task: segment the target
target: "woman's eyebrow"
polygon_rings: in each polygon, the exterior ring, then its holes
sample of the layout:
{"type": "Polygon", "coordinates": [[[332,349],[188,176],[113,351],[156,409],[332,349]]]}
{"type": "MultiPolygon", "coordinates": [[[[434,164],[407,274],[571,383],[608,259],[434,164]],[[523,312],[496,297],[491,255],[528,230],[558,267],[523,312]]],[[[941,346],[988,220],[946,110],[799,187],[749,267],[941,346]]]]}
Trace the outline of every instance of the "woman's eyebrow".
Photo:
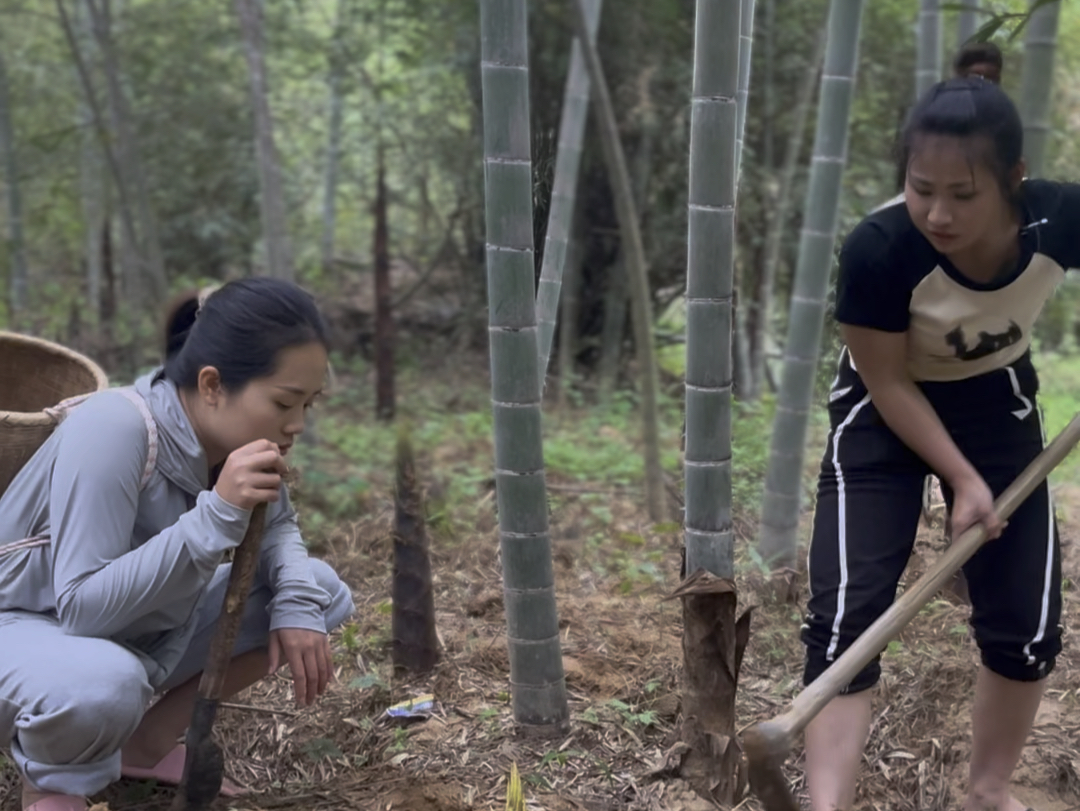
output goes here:
{"type": "MultiPolygon", "coordinates": [[[[930,180],[918,176],[912,173],[908,173],[911,181],[925,185],[934,185],[930,180]]],[[[947,188],[952,188],[974,186],[973,181],[969,180],[959,181],[949,184],[947,188]]]]}

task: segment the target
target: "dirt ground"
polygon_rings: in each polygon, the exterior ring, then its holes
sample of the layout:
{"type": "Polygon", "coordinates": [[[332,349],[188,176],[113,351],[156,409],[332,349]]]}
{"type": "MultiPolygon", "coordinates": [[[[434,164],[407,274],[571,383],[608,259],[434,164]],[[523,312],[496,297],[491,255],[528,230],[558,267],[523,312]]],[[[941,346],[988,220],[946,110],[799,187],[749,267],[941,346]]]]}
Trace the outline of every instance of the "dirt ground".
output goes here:
{"type": "MultiPolygon", "coordinates": [[[[479,811],[504,807],[507,777],[514,762],[523,776],[528,808],[553,811],[705,811],[711,807],[671,774],[670,763],[678,737],[681,618],[679,603],[661,601],[678,583],[680,535],[654,532],[643,511],[622,491],[606,491],[613,520],[599,549],[582,538],[586,494],[567,484],[553,518],[559,611],[573,728],[562,740],[534,740],[515,730],[509,706],[508,664],[493,499],[485,495],[474,535],[451,544],[434,540],[436,607],[444,658],[431,675],[409,681],[393,680],[389,666],[389,612],[392,504],[379,502],[363,520],[341,528],[321,552],[353,586],[358,610],[350,627],[334,635],[338,677],[325,698],[311,710],[294,709],[286,675],[275,677],[240,695],[223,712],[219,729],[231,776],[256,792],[242,799],[216,802],[214,809],[377,809],[381,811],[479,811]],[[655,583],[594,565],[636,535],[648,550],[661,550],[655,583]],[[437,703],[431,717],[402,724],[383,714],[393,702],[432,692],[437,703]]],[[[875,703],[873,732],[862,773],[856,808],[877,811],[952,811],[962,804],[969,744],[969,717],[977,660],[965,623],[968,609],[944,593],[890,646],[875,703]]],[[[1060,811],[1080,807],[1079,648],[1067,642],[1016,778],[1016,795],[1038,811],[1060,811]]],[[[802,660],[798,636],[802,605],[770,605],[754,569],[739,575],[740,605],[758,605],[740,679],[739,727],[779,714],[797,690],[802,660]]],[[[165,811],[173,792],[147,783],[124,780],[93,800],[114,811],[165,811]]],[[[1057,487],[1066,579],[1080,571],[1080,487],[1057,487]]],[[[943,547],[941,527],[924,525],[906,582],[921,573],[943,547]]],[[[11,766],[0,772],[0,810],[18,809],[11,766]]],[[[1080,601],[1070,582],[1066,590],[1066,629],[1077,625],[1080,601]]],[[[796,790],[802,790],[800,751],[789,760],[788,773],[796,790]]],[[[739,808],[758,809],[757,800],[748,797],[739,808]]],[[[753,527],[740,523],[738,533],[748,537],[753,527]]]]}

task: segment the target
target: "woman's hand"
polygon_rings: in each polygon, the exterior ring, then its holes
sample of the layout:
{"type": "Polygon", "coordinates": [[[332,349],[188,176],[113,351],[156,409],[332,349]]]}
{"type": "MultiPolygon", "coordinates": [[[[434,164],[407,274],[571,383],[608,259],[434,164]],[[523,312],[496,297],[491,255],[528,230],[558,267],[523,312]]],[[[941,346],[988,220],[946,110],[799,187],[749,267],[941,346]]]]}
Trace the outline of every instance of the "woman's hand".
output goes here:
{"type": "Polygon", "coordinates": [[[282,476],[289,471],[277,445],[269,440],[262,439],[250,443],[232,452],[226,459],[214,489],[223,500],[241,509],[251,510],[260,502],[275,502],[279,499],[282,476]]]}
{"type": "Polygon", "coordinates": [[[297,707],[307,707],[322,693],[334,676],[328,634],[303,629],[282,628],[269,633],[269,661],[270,673],[274,673],[282,663],[288,663],[292,675],[297,707]]]}
{"type": "Polygon", "coordinates": [[[953,485],[954,500],[950,522],[950,535],[956,540],[964,531],[981,522],[987,530],[987,539],[991,540],[1000,536],[1006,525],[998,515],[994,507],[993,494],[981,476],[974,474],[953,485]]]}

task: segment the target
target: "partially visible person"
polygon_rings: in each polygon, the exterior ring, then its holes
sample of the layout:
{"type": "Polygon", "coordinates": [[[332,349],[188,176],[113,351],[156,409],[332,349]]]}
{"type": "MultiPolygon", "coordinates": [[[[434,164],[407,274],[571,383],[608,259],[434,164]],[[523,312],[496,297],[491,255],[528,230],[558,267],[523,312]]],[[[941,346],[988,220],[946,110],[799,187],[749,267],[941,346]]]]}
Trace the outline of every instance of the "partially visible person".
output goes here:
{"type": "Polygon", "coordinates": [[[963,78],[979,76],[1000,86],[1003,68],[1003,56],[999,47],[991,42],[972,42],[964,45],[957,54],[953,62],[954,76],[963,78]]]}
{"type": "MultiPolygon", "coordinates": [[[[85,811],[88,798],[123,776],[174,784],[181,779],[186,753],[179,741],[188,724],[229,578],[225,554],[240,544],[255,505],[269,503],[259,562],[223,691],[232,696],[288,664],[298,705],[308,706],[326,689],[334,669],[327,635],[355,611],[351,592],[329,565],[309,557],[284,485],[285,455],[304,428],[306,412],[323,388],[328,369],[326,326],[311,296],[293,284],[265,277],[228,283],[201,301],[198,296],[175,303],[167,319],[165,364],[130,385],[95,393],[71,412],[0,496],[0,745],[9,749],[23,782],[23,811],[85,811]]],[[[223,794],[238,794],[241,787],[225,782],[223,794]]]]}
{"type": "MultiPolygon", "coordinates": [[[[822,459],[808,563],[810,591],[802,637],[806,650],[804,685],[812,684],[893,602],[914,544],[924,478],[931,473],[942,481],[953,536],[981,523],[990,539],[964,566],[972,607],[970,623],[980,654],[971,713],[972,745],[963,811],[1025,811],[1025,805],[1010,793],[1010,783],[1062,646],[1060,542],[1050,488],[1044,480],[1005,523],[993,502],[1045,447],[1045,430],[1039,405],[1039,380],[1032,358],[1032,334],[1041,310],[1071,269],[1080,268],[1080,184],[1025,178],[1022,121],[1014,104],[995,81],[959,76],[931,87],[912,109],[901,136],[897,167],[905,188],[901,200],[866,217],[846,236],[839,257],[835,314],[844,344],[829,401],[830,435],[822,459]]],[[[806,727],[806,781],[813,811],[850,811],[872,720],[872,692],[882,672],[875,658],[806,727]]]]}

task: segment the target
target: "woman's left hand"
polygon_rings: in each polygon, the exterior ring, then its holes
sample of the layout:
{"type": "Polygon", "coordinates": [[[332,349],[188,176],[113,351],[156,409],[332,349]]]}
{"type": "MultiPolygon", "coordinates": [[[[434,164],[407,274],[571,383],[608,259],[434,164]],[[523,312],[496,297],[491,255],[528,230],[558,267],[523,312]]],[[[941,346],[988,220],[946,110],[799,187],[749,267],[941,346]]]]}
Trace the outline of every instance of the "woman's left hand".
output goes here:
{"type": "Polygon", "coordinates": [[[328,635],[311,630],[292,628],[282,628],[271,632],[269,639],[269,660],[270,672],[275,673],[282,663],[288,663],[293,679],[297,707],[306,707],[313,703],[317,697],[323,693],[333,676],[333,667],[328,635]]]}

